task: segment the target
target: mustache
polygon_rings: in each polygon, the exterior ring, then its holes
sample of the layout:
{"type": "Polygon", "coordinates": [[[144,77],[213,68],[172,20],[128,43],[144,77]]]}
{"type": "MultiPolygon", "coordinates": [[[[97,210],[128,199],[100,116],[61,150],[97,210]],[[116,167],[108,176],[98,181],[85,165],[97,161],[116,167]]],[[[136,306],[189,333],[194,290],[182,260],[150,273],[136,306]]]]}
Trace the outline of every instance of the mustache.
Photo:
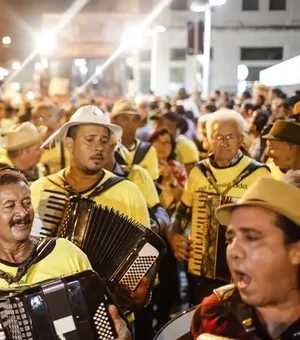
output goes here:
{"type": "Polygon", "coordinates": [[[95,153],[91,158],[94,158],[95,157],[103,159],[103,154],[99,152],[95,153]]]}
{"type": "Polygon", "coordinates": [[[12,219],[10,222],[10,227],[12,227],[16,225],[23,224],[30,224],[32,222],[30,216],[28,215],[24,216],[26,217],[20,218],[22,217],[12,219]]]}

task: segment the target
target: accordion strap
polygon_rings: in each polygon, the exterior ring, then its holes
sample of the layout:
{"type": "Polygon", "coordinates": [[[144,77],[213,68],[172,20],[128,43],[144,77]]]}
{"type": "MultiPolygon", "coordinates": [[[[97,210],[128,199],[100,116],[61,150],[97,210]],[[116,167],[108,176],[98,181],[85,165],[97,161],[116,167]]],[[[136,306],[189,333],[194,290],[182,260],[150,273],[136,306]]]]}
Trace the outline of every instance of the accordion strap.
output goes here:
{"type": "Polygon", "coordinates": [[[244,179],[250,175],[256,170],[259,168],[264,167],[261,163],[254,161],[253,161],[237,176],[223,192],[220,192],[220,191],[217,185],[217,181],[209,165],[205,160],[198,163],[197,164],[198,169],[202,172],[208,181],[214,188],[219,195],[224,196],[236,185],[242,181],[244,179]]]}
{"type": "Polygon", "coordinates": [[[91,194],[88,195],[89,200],[90,199],[100,195],[101,194],[114,186],[120,182],[124,180],[124,178],[116,176],[112,176],[114,177],[111,177],[107,180],[101,185],[94,190],[93,190],[91,194]]]}
{"type": "MultiPolygon", "coordinates": [[[[104,182],[104,183],[94,189],[87,197],[87,198],[91,199],[101,194],[114,186],[125,179],[121,177],[117,176],[113,176],[109,178],[104,182]]],[[[81,196],[81,194],[77,192],[73,189],[71,185],[69,185],[66,181],[62,181],[60,178],[61,184],[53,180],[52,176],[47,176],[47,179],[52,183],[58,186],[63,189],[67,192],[67,196],[81,196]]]]}
{"type": "Polygon", "coordinates": [[[48,252],[45,251],[50,248],[50,246],[54,245],[57,239],[58,238],[45,238],[45,239],[36,244],[32,251],[30,253],[26,260],[21,264],[18,267],[17,273],[15,277],[14,277],[10,274],[0,269],[0,278],[4,280],[10,285],[19,282],[23,276],[27,273],[31,266],[38,262],[39,261],[46,256],[47,256],[48,252]]]}
{"type": "MultiPolygon", "coordinates": [[[[136,151],[134,157],[133,161],[131,165],[139,164],[145,157],[151,147],[151,143],[146,142],[142,141],[138,146],[136,151]]],[[[118,164],[119,163],[121,165],[129,165],[126,161],[120,154],[121,153],[117,152],[115,154],[115,158],[118,164]]]]}

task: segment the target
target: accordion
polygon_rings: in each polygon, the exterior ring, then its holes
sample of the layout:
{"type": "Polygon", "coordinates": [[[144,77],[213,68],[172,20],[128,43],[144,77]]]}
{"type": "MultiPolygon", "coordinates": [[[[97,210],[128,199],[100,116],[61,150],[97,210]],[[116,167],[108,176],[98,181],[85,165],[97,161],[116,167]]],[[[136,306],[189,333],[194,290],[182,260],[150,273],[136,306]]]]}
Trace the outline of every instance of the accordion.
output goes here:
{"type": "Polygon", "coordinates": [[[93,268],[101,277],[105,279],[113,286],[120,283],[134,292],[143,277],[148,273],[148,277],[150,282],[154,281],[159,265],[166,250],[164,241],[154,232],[150,229],[106,207],[99,206],[92,200],[76,196],[70,198],[56,236],[68,239],[79,247],[85,252],[89,259],[93,268]],[[148,271],[157,265],[155,269],[148,271]]]}
{"type": "Polygon", "coordinates": [[[104,283],[94,271],[86,271],[74,275],[54,280],[50,280],[31,286],[27,286],[10,291],[9,295],[0,298],[0,317],[6,340],[42,340],[65,339],[83,340],[102,339],[108,340],[118,338],[113,321],[108,311],[108,304],[113,302],[111,296],[104,283]]]}
{"type": "Polygon", "coordinates": [[[188,262],[188,272],[194,275],[212,279],[217,279],[226,282],[230,282],[231,278],[230,272],[226,260],[226,241],[225,234],[226,230],[224,226],[219,223],[215,215],[215,210],[221,205],[237,201],[237,199],[230,197],[226,197],[211,193],[195,192],[193,196],[191,231],[191,237],[193,241],[194,255],[188,262]]]}

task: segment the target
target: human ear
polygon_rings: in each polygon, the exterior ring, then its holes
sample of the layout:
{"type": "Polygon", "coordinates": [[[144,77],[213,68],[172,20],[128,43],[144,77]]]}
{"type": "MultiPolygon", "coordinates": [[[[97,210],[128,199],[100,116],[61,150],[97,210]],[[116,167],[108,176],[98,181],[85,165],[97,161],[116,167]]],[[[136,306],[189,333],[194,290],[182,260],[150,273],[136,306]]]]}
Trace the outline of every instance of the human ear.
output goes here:
{"type": "Polygon", "coordinates": [[[292,245],[291,252],[290,250],[291,261],[293,265],[299,265],[300,263],[300,240],[292,245]]]}
{"type": "Polygon", "coordinates": [[[74,141],[73,140],[71,137],[66,137],[64,143],[66,149],[70,152],[72,151],[74,141]]]}

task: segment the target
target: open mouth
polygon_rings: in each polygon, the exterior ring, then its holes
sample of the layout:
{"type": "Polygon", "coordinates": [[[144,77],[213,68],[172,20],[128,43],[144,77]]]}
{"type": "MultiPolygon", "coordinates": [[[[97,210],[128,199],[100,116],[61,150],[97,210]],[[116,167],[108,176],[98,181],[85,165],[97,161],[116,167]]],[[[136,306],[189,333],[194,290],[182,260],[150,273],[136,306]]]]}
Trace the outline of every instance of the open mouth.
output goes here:
{"type": "Polygon", "coordinates": [[[245,273],[241,271],[235,270],[234,273],[234,280],[236,284],[239,289],[244,289],[248,287],[251,282],[251,277],[245,273]]]}

